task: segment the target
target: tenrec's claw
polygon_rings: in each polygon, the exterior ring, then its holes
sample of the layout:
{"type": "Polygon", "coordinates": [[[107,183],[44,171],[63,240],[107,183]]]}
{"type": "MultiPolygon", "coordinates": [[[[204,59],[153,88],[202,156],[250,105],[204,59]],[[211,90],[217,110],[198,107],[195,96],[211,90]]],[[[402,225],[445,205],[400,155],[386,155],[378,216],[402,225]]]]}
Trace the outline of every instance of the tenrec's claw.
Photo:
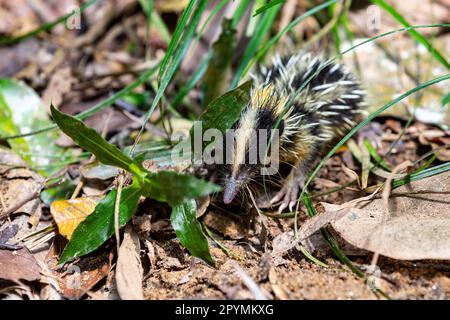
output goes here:
{"type": "Polygon", "coordinates": [[[282,213],[284,209],[288,208],[292,212],[294,207],[297,203],[299,190],[301,185],[302,185],[303,179],[298,179],[296,175],[292,173],[288,178],[285,185],[282,188],[271,200],[270,203],[272,205],[277,203],[281,201],[278,210],[279,213],[282,213]]]}

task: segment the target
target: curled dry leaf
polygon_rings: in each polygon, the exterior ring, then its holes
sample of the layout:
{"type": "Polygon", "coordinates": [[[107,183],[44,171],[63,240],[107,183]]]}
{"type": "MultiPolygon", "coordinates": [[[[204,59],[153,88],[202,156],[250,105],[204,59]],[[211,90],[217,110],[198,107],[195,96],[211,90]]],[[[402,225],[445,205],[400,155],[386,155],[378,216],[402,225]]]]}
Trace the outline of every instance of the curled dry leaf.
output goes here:
{"type": "Polygon", "coordinates": [[[74,231],[77,227],[87,216],[93,212],[97,204],[101,199],[101,197],[82,197],[77,199],[56,201],[51,204],[50,210],[53,217],[58,227],[59,233],[66,237],[69,241],[74,231]]]}
{"type": "Polygon", "coordinates": [[[118,292],[122,300],[144,300],[142,287],[143,275],[143,270],[140,258],[140,244],[138,235],[134,231],[131,226],[127,226],[124,234],[124,238],[119,250],[119,254],[117,262],[116,273],[116,283],[118,292]]]}

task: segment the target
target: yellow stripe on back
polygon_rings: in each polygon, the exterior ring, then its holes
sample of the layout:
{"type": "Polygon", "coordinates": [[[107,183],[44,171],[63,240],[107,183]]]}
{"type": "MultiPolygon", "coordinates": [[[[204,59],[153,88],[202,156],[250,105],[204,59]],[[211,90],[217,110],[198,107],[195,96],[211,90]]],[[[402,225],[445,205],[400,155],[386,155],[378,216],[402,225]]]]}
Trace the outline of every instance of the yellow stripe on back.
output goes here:
{"type": "Polygon", "coordinates": [[[259,85],[252,91],[250,107],[256,110],[262,108],[269,108],[273,110],[275,115],[279,116],[282,114],[287,101],[287,96],[276,91],[276,90],[273,84],[266,85],[259,85]]]}

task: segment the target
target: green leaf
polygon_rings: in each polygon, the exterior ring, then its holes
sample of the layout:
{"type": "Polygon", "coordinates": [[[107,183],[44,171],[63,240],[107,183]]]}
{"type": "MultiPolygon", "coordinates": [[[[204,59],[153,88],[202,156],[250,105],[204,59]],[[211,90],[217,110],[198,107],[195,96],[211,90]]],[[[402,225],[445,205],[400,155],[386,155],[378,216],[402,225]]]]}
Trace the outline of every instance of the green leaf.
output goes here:
{"type": "Polygon", "coordinates": [[[444,96],[441,101],[442,106],[445,106],[450,103],[450,92],[444,96]]]}
{"type": "Polygon", "coordinates": [[[59,112],[52,104],[51,111],[53,118],[62,131],[74,140],[76,144],[94,154],[98,160],[104,164],[118,167],[142,177],[146,174],[139,163],[135,162],[129,157],[123,153],[116,147],[108,142],[103,138],[93,129],[88,127],[81,121],[69,115],[59,112]]]}
{"type": "MultiPolygon", "coordinates": [[[[51,123],[40,98],[33,89],[29,87],[23,82],[11,79],[0,79],[0,135],[14,135],[19,134],[23,131],[27,131],[34,130],[51,123]]],[[[48,165],[53,164],[53,159],[49,159],[46,155],[51,155],[61,160],[66,161],[72,158],[71,153],[55,145],[55,142],[58,137],[56,133],[48,133],[45,135],[24,138],[8,141],[12,149],[18,154],[33,168],[46,168],[38,171],[42,174],[48,176],[59,170],[61,166],[50,169],[48,165]]]]}
{"type": "Polygon", "coordinates": [[[234,49],[236,44],[236,31],[232,26],[232,20],[224,19],[222,23],[222,31],[220,36],[217,41],[213,44],[212,55],[208,68],[203,79],[203,89],[204,95],[203,104],[206,105],[225,91],[227,87],[227,75],[230,71],[234,49]]]}
{"type": "Polygon", "coordinates": [[[200,224],[196,218],[196,213],[197,213],[195,200],[191,199],[181,204],[173,207],[171,218],[171,223],[180,242],[192,255],[203,260],[209,264],[215,267],[215,262],[209,251],[208,242],[203,232],[200,224]]]}
{"type": "MultiPolygon", "coordinates": [[[[103,243],[113,235],[115,231],[114,224],[114,209],[117,193],[116,189],[110,192],[102,201],[98,203],[93,213],[91,214],[82,222],[78,226],[75,230],[69,242],[65,248],[60,258],[59,263],[64,263],[89,253],[100,247],[103,243]]],[[[136,211],[142,190],[136,179],[131,186],[126,187],[122,190],[119,211],[119,226],[122,227],[129,221],[136,211]]]]}
{"type": "Polygon", "coordinates": [[[143,194],[147,197],[163,202],[167,202],[173,207],[182,204],[186,199],[195,198],[212,193],[221,191],[220,187],[216,185],[196,178],[192,176],[180,174],[172,171],[161,171],[157,173],[149,175],[144,181],[143,194]]]}
{"type": "MultiPolygon", "coordinates": [[[[242,110],[248,103],[250,96],[250,91],[252,84],[250,80],[237,88],[228,92],[212,101],[208,106],[204,113],[199,117],[199,121],[201,121],[203,131],[213,128],[220,130],[224,134],[228,128],[229,130],[237,120],[242,110]]],[[[191,128],[191,130],[191,135],[193,132],[191,128]]]]}

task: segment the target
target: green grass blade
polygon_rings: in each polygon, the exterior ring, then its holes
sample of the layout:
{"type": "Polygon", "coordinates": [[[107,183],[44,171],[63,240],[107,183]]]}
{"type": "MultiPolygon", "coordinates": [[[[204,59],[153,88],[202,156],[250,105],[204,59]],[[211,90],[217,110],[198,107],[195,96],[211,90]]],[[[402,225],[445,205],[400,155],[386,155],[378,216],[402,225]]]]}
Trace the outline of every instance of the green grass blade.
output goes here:
{"type": "Polygon", "coordinates": [[[149,46],[150,40],[150,35],[152,20],[154,8],[154,0],[139,0],[139,2],[147,18],[147,22],[145,40],[145,56],[146,60],[149,60],[150,54],[150,44],[149,46]]]}
{"type": "MultiPolygon", "coordinates": [[[[187,81],[184,85],[179,91],[179,92],[173,101],[171,105],[175,108],[180,104],[187,95],[201,79],[204,75],[208,67],[208,65],[212,56],[212,52],[210,50],[201,61],[197,68],[192,75],[189,81],[187,81]]],[[[203,33],[206,27],[214,16],[216,14],[223,8],[223,6],[229,2],[229,0],[222,0],[219,4],[210,14],[207,18],[205,22],[198,33],[197,37],[194,41],[198,41],[200,37],[203,33]]]]}
{"type": "Polygon", "coordinates": [[[251,3],[250,0],[241,0],[239,4],[234,13],[232,20],[232,27],[235,28],[236,28],[238,24],[241,20],[246,11],[251,3]]]}
{"type": "Polygon", "coordinates": [[[235,88],[238,84],[241,78],[245,73],[248,68],[249,64],[256,52],[261,43],[263,38],[269,30],[272,25],[279,10],[281,6],[277,6],[272,8],[264,13],[260,18],[256,26],[255,31],[241,59],[241,61],[236,70],[230,87],[231,89],[235,88]]]}
{"type": "MultiPolygon", "coordinates": [[[[206,8],[207,4],[207,0],[200,0],[192,15],[191,19],[190,19],[175,51],[168,51],[163,61],[167,60],[173,55],[169,65],[167,65],[167,70],[163,74],[158,90],[150,108],[146,113],[144,117],[144,125],[148,120],[155,109],[164,92],[180,64],[182,59],[186,52],[190,44],[201,17],[206,8]]],[[[137,143],[145,127],[143,124],[136,140],[137,143]]],[[[190,6],[184,11],[190,10],[190,6]]],[[[161,71],[163,66],[161,65],[161,71]]]]}
{"type": "Polygon", "coordinates": [[[299,248],[303,255],[316,264],[325,268],[326,268],[330,267],[325,263],[316,258],[304,247],[300,245],[299,248]]]}
{"type": "Polygon", "coordinates": [[[207,236],[228,256],[233,258],[234,259],[239,260],[243,260],[243,258],[237,254],[235,253],[230,249],[225,246],[222,242],[215,238],[215,237],[212,232],[207,226],[205,223],[201,223],[202,226],[204,231],[205,231],[207,236]]]}
{"type": "Polygon", "coordinates": [[[385,162],[379,154],[378,154],[376,149],[368,139],[364,139],[363,144],[364,142],[364,145],[369,152],[370,156],[375,160],[376,164],[380,166],[388,171],[390,171],[392,170],[389,165],[385,162]]]}
{"type": "MultiPolygon", "coordinates": [[[[337,53],[340,53],[341,43],[341,39],[339,33],[340,18],[338,18],[338,21],[332,27],[331,31],[334,41],[335,48],[337,53]]],[[[335,4],[329,7],[329,14],[331,17],[332,18],[335,16],[336,12],[336,4],[335,4]]]]}
{"type": "MultiPolygon", "coordinates": [[[[450,65],[449,63],[436,48],[434,48],[432,44],[420,33],[413,29],[409,30],[408,31],[415,40],[425,46],[426,48],[436,60],[440,62],[444,66],[448,69],[450,69],[450,65]]],[[[379,6],[389,13],[393,18],[406,27],[411,27],[408,21],[397,11],[383,0],[371,0],[371,2],[379,6]]]]}
{"type": "Polygon", "coordinates": [[[202,78],[204,75],[208,67],[209,62],[212,56],[212,52],[210,51],[202,60],[197,68],[190,78],[179,91],[179,92],[172,102],[173,107],[176,108],[184,99],[187,95],[202,78]]]}
{"type": "Polygon", "coordinates": [[[446,23],[442,24],[432,24],[418,25],[395,29],[378,35],[371,38],[365,40],[357,44],[342,52],[341,55],[343,55],[351,51],[352,51],[361,46],[379,39],[396,33],[401,32],[419,29],[426,28],[448,27],[450,27],[450,24],[444,24],[446,23]]]}
{"type": "Polygon", "coordinates": [[[206,28],[214,16],[231,0],[222,0],[211,12],[203,24],[198,33],[196,41],[197,40],[198,40],[204,32],[206,28]]]}
{"type": "Polygon", "coordinates": [[[444,96],[441,101],[442,106],[444,107],[448,104],[450,103],[450,92],[444,96]]]}
{"type": "Polygon", "coordinates": [[[203,78],[201,87],[203,92],[203,105],[206,106],[214,99],[226,91],[228,84],[228,75],[230,72],[234,50],[236,45],[236,30],[232,28],[232,24],[231,20],[223,19],[222,24],[222,31],[218,39],[212,46],[212,56],[206,72],[203,78]]]}
{"type": "MultiPolygon", "coordinates": [[[[334,239],[325,228],[320,228],[321,232],[324,239],[332,250],[341,261],[350,268],[350,270],[360,277],[365,277],[364,273],[351,262],[346,255],[342,252],[337,243],[334,239]]],[[[302,198],[307,210],[309,216],[312,217],[316,215],[315,209],[309,196],[305,192],[302,198]]]]}
{"type": "MultiPolygon", "coordinates": [[[[0,45],[8,45],[13,44],[34,36],[42,32],[49,31],[59,24],[63,23],[69,18],[79,12],[72,12],[65,15],[52,22],[44,24],[37,28],[25,34],[14,37],[4,37],[0,38],[0,45]]],[[[79,13],[81,13],[89,7],[99,0],[91,0],[80,6],[79,13]]]]}
{"type": "Polygon", "coordinates": [[[280,39],[283,35],[291,30],[300,22],[306,18],[333,4],[337,2],[337,0],[330,0],[309,10],[303,14],[292,21],[272,38],[260,49],[258,51],[255,56],[252,63],[246,68],[248,69],[255,62],[261,59],[264,54],[280,39]]]}
{"type": "Polygon", "coordinates": [[[266,4],[256,10],[254,15],[252,16],[254,17],[265,12],[267,10],[279,4],[281,4],[285,2],[287,0],[273,0],[266,4]]]}
{"type": "Polygon", "coordinates": [[[162,39],[168,44],[170,43],[171,39],[171,35],[169,30],[163,19],[161,17],[156,10],[153,10],[152,13],[152,18],[151,16],[152,23],[158,31],[162,39]]]}
{"type": "Polygon", "coordinates": [[[394,188],[404,185],[413,181],[415,181],[423,179],[428,177],[446,172],[450,170],[450,162],[447,162],[440,165],[429,168],[415,172],[409,175],[402,179],[398,179],[394,180],[392,184],[394,188]]]}
{"type": "Polygon", "coordinates": [[[196,3],[199,2],[196,0],[191,0],[188,4],[183,13],[180,19],[177,24],[176,28],[174,32],[168,48],[164,57],[161,63],[160,68],[158,76],[160,82],[163,75],[167,68],[168,63],[173,56],[176,48],[180,41],[181,36],[186,26],[188,19],[192,12],[196,3]]]}

